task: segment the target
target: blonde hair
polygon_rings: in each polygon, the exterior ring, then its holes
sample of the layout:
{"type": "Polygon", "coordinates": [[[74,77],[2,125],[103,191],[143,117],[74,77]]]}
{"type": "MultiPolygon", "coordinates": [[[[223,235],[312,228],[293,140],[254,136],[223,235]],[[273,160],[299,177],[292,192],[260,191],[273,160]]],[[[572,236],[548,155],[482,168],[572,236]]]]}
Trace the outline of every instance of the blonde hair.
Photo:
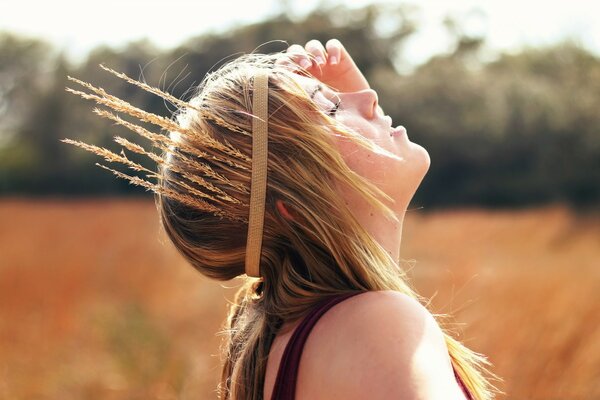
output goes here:
{"type": "MultiPolygon", "coordinates": [[[[374,185],[350,169],[334,146],[332,135],[339,135],[373,151],[384,152],[379,146],[341,125],[321,111],[297,82],[289,68],[273,63],[281,54],[270,55],[250,54],[236,59],[205,78],[193,99],[186,104],[159,90],[103,67],[110,72],[172,102],[181,107],[175,121],[149,114],[86,83],[70,78],[94,91],[93,95],[70,91],[170,131],[169,136],[155,134],[105,111],[95,110],[98,114],[124,125],[150,140],[163,153],[158,156],[122,138],[114,139],[129,150],[147,155],[159,165],[159,173],[142,170],[158,180],[156,184],[109,169],[116,175],[155,192],[161,223],[177,250],[201,273],[213,279],[226,281],[244,274],[244,268],[251,169],[251,149],[253,77],[257,69],[269,69],[268,174],[264,228],[260,265],[261,279],[247,278],[238,292],[227,319],[223,347],[224,362],[219,392],[221,400],[262,399],[267,360],[272,342],[283,323],[301,318],[314,306],[326,297],[351,292],[395,290],[423,302],[423,298],[410,287],[405,273],[382,247],[359,224],[338,193],[339,184],[350,185],[388,218],[395,219],[395,214],[382,200],[394,201],[374,185]],[[274,204],[280,199],[299,217],[292,220],[284,217],[274,204]]],[[[484,356],[472,351],[450,336],[440,322],[453,365],[470,392],[478,399],[492,399],[496,390],[486,375],[495,377],[484,365],[490,365],[484,356]]],[[[140,165],[107,150],[66,139],[71,143],[140,171],[140,165]]]]}

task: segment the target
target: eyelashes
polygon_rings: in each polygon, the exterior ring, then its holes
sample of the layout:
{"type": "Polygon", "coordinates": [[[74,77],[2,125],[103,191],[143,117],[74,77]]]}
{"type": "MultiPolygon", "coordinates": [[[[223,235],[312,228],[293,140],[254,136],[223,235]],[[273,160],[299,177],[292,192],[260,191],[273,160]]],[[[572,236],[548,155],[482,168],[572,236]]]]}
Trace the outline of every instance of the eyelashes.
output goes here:
{"type": "Polygon", "coordinates": [[[328,111],[328,115],[334,117],[336,113],[340,107],[341,103],[341,100],[337,101],[332,109],[328,111]]]}
{"type": "MultiPolygon", "coordinates": [[[[335,102],[334,107],[326,113],[331,117],[335,116],[336,113],[340,107],[341,103],[341,100],[337,100],[339,101],[335,102]]],[[[316,93],[323,90],[323,85],[319,84],[314,89],[311,93],[310,96],[311,99],[314,99],[316,93]]]]}
{"type": "Polygon", "coordinates": [[[321,91],[323,87],[319,84],[320,85],[317,85],[315,89],[314,89],[310,95],[310,98],[313,99],[317,92],[321,91]]]}

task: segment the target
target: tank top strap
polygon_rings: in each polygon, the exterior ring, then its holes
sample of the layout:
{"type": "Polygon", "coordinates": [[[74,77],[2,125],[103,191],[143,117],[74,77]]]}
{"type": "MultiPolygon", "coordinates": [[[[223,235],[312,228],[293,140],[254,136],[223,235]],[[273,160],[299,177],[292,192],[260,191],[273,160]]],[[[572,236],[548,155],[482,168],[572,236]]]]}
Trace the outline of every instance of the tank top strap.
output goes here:
{"type": "MultiPolygon", "coordinates": [[[[347,299],[364,292],[353,292],[334,296],[325,300],[314,307],[302,321],[295,330],[285,348],[279,367],[271,398],[271,400],[294,400],[295,396],[297,377],[302,351],[304,346],[311,331],[321,317],[330,309],[337,304],[347,299]]],[[[461,388],[468,400],[475,400],[461,379],[453,365],[452,366],[455,377],[461,388]]]]}
{"type": "Polygon", "coordinates": [[[337,304],[345,300],[363,292],[356,292],[333,296],[325,300],[314,307],[298,326],[287,344],[280,363],[271,399],[274,400],[294,400],[295,397],[296,383],[301,354],[309,334],[320,318],[330,309],[337,304]]]}

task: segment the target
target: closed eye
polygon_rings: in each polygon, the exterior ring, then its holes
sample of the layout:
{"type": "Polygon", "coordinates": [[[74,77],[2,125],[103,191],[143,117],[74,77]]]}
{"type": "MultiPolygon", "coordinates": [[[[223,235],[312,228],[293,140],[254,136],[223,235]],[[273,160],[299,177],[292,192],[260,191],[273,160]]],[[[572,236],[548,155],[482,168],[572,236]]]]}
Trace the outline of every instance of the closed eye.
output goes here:
{"type": "MultiPolygon", "coordinates": [[[[326,113],[330,116],[334,116],[340,107],[341,103],[341,100],[338,100],[338,101],[334,103],[334,107],[326,113]]],[[[323,85],[319,84],[311,91],[310,98],[314,100],[314,98],[316,94],[324,89],[323,85]]]]}
{"type": "Polygon", "coordinates": [[[329,109],[328,115],[330,116],[334,116],[339,108],[341,103],[341,99],[340,101],[337,101],[334,106],[330,111],[329,109]]]}
{"type": "Polygon", "coordinates": [[[321,91],[323,87],[319,84],[320,85],[317,85],[311,93],[310,96],[311,99],[315,99],[314,98],[317,92],[321,91]]]}

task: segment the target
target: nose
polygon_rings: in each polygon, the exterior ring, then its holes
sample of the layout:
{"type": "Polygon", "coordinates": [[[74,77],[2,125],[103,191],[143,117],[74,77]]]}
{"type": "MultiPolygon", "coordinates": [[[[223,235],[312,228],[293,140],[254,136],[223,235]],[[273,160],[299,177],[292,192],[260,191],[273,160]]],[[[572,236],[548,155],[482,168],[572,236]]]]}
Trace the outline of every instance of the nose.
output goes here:
{"type": "Polygon", "coordinates": [[[357,92],[345,93],[341,94],[342,103],[345,103],[345,108],[352,107],[356,109],[360,114],[369,119],[374,117],[378,106],[378,95],[374,90],[370,89],[365,89],[357,92]]]}

